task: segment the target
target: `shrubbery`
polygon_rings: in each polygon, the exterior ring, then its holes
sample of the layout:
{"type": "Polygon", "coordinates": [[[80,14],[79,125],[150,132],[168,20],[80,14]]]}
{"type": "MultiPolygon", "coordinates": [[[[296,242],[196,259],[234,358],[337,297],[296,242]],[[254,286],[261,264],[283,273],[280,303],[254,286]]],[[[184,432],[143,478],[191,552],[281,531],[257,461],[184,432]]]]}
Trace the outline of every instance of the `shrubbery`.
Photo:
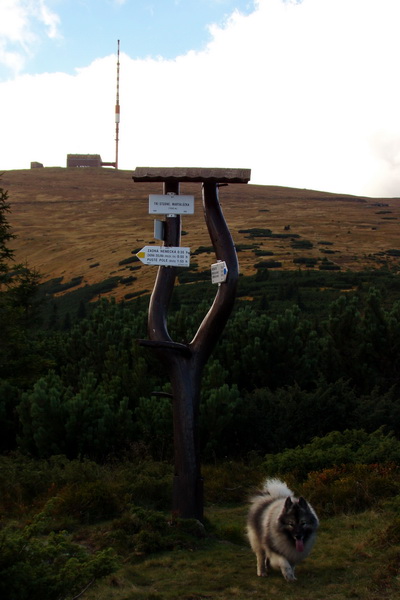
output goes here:
{"type": "Polygon", "coordinates": [[[377,508],[381,506],[383,501],[400,494],[400,469],[393,463],[385,464],[350,464],[337,466],[317,472],[310,473],[304,483],[298,487],[299,492],[305,496],[312,504],[320,516],[364,511],[370,508],[377,508]]]}
{"type": "Polygon", "coordinates": [[[69,461],[64,457],[55,457],[50,460],[34,460],[20,456],[1,457],[0,509],[3,525],[0,535],[0,597],[9,600],[69,600],[78,596],[90,585],[100,578],[114,571],[118,565],[118,556],[135,561],[144,554],[175,548],[194,548],[205,536],[204,527],[196,521],[171,518],[169,514],[151,508],[165,509],[171,507],[172,471],[170,465],[141,459],[100,466],[90,461],[69,461]]]}
{"type": "Polygon", "coordinates": [[[316,438],[310,443],[294,449],[288,449],[278,455],[267,455],[262,465],[263,470],[270,476],[281,476],[294,486],[296,491],[308,498],[320,514],[330,515],[345,512],[361,511],[378,505],[383,501],[400,495],[400,469],[397,465],[400,461],[400,443],[391,433],[385,434],[381,428],[370,435],[363,430],[347,430],[342,433],[335,431],[321,438],[316,438]]]}
{"type": "MultiPolygon", "coordinates": [[[[240,278],[242,302],[238,303],[203,373],[200,408],[200,434],[202,455],[209,461],[225,457],[240,459],[254,452],[264,455],[309,442],[314,436],[323,436],[333,430],[364,429],[369,432],[386,425],[400,438],[400,302],[393,301],[400,293],[399,278],[385,272],[336,274],[300,270],[297,274],[273,271],[275,261],[257,262],[257,276],[240,278]],[[368,289],[371,280],[376,287],[368,289]]],[[[11,269],[12,253],[6,244],[13,238],[5,216],[9,209],[6,193],[0,188],[0,403],[0,449],[3,453],[18,450],[36,457],[48,458],[61,453],[70,459],[86,457],[101,462],[126,456],[132,445],[145,445],[154,459],[170,459],[173,454],[171,399],[153,393],[170,390],[168,375],[152,351],[136,342],[146,336],[147,306],[139,299],[129,304],[103,300],[89,305],[79,295],[80,309],[75,322],[65,310],[74,294],[83,292],[85,287],[63,296],[64,328],[58,329],[56,312],[50,315],[54,330],[38,327],[36,305],[37,277],[26,268],[11,269]]],[[[212,285],[195,284],[178,286],[171,299],[168,330],[172,339],[179,343],[190,343],[209,308],[212,285]]],[[[245,231],[254,236],[294,235],[290,233],[274,234],[270,230],[256,228],[245,231]]],[[[52,297],[52,308],[60,306],[52,297]]],[[[300,239],[300,246],[310,242],[300,239]]],[[[50,291],[44,287],[43,298],[50,291]]]]}
{"type": "MultiPolygon", "coordinates": [[[[246,504],[249,497],[266,476],[280,475],[296,493],[308,498],[322,518],[332,515],[389,507],[394,515],[400,513],[400,470],[398,466],[400,445],[394,436],[380,430],[370,434],[360,430],[332,433],[296,449],[269,456],[262,462],[254,455],[249,463],[234,461],[204,465],[202,470],[205,482],[206,513],[211,504],[214,515],[216,506],[231,506],[235,520],[217,520],[204,526],[193,520],[182,520],[170,514],[173,468],[167,463],[156,463],[139,454],[140,448],[128,460],[100,465],[91,461],[70,460],[60,456],[49,460],[28,458],[21,455],[1,457],[0,470],[0,513],[4,524],[0,536],[0,592],[3,598],[15,600],[69,600],[83,592],[86,587],[117,568],[119,559],[133,563],[141,560],[144,555],[179,548],[194,549],[208,543],[214,536],[242,545],[246,504]],[[237,517],[238,504],[243,512],[243,523],[237,517]]],[[[390,534],[384,532],[374,543],[382,543],[390,534]]]]}
{"type": "Polygon", "coordinates": [[[97,579],[115,571],[117,567],[116,555],[111,548],[91,554],[82,546],[73,542],[70,535],[64,532],[56,533],[51,533],[44,538],[40,533],[40,523],[38,519],[35,524],[21,529],[11,526],[3,528],[0,534],[0,596],[5,599],[20,600],[70,600],[82,592],[97,579]]]}
{"type": "Polygon", "coordinates": [[[262,465],[264,471],[270,476],[279,474],[292,473],[298,480],[304,480],[310,472],[345,464],[400,463],[400,441],[391,433],[386,434],[380,429],[371,434],[363,430],[346,430],[342,433],[337,430],[323,437],[314,438],[311,442],[301,447],[286,450],[276,455],[267,455],[262,465]]]}

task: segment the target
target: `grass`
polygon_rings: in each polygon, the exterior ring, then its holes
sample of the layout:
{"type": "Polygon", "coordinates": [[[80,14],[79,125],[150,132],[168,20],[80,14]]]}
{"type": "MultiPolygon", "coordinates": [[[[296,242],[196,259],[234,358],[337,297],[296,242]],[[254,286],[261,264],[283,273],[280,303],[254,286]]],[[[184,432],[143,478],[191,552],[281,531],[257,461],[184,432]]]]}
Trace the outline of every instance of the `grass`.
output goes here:
{"type": "MultiPolygon", "coordinates": [[[[264,579],[256,576],[256,561],[245,537],[247,497],[264,476],[258,467],[230,462],[219,465],[204,465],[205,489],[205,528],[193,520],[179,520],[169,511],[171,465],[146,460],[98,465],[90,461],[69,461],[63,457],[54,457],[47,461],[17,456],[1,457],[0,505],[3,527],[0,548],[20,569],[30,567],[32,585],[47,568],[46,553],[51,543],[55,543],[52,580],[58,575],[57,562],[67,560],[61,538],[65,535],[70,540],[65,548],[80,548],[90,554],[77,565],[89,573],[90,559],[100,557],[103,575],[85,576],[76,584],[73,563],[64,568],[80,595],[65,589],[64,600],[82,597],[86,600],[219,600],[267,598],[271,600],[361,600],[398,599],[400,592],[400,497],[393,469],[381,469],[381,479],[368,511],[332,513],[326,510],[330,494],[310,497],[320,517],[321,523],[316,545],[309,557],[296,568],[297,581],[289,584],[276,570],[264,579]],[[25,551],[23,564],[18,553],[17,540],[22,550],[26,542],[35,550],[41,570],[36,572],[25,551]],[[104,561],[105,552],[116,556],[115,566],[104,561]]],[[[288,484],[300,494],[307,491],[288,473],[288,484]]],[[[0,574],[10,566],[0,552],[0,574]]],[[[334,489],[327,479],[324,488],[313,487],[306,492],[334,489]]],[[[361,471],[355,470],[353,479],[354,485],[363,480],[361,471]]],[[[330,473],[332,469],[322,471],[319,480],[330,473]]],[[[343,498],[350,494],[347,485],[343,498]]],[[[48,594],[43,599],[56,597],[48,594]]]]}
{"type": "Polygon", "coordinates": [[[372,511],[355,515],[345,515],[328,519],[322,522],[316,546],[308,559],[297,567],[297,582],[287,583],[278,571],[265,578],[257,578],[255,559],[244,537],[245,510],[242,506],[234,508],[208,508],[206,515],[211,527],[215,527],[218,537],[208,538],[193,548],[162,553],[143,559],[137,558],[136,565],[129,561],[116,573],[110,576],[84,595],[89,600],[170,600],[178,598],[182,600],[199,600],[203,599],[226,600],[233,598],[244,600],[265,597],[278,600],[339,600],[359,598],[363,600],[396,599],[400,591],[400,580],[395,562],[400,552],[400,546],[382,549],[376,540],[380,538],[391,516],[372,511]],[[228,535],[220,538],[224,529],[228,535]],[[233,530],[236,540],[231,542],[233,530]]]}

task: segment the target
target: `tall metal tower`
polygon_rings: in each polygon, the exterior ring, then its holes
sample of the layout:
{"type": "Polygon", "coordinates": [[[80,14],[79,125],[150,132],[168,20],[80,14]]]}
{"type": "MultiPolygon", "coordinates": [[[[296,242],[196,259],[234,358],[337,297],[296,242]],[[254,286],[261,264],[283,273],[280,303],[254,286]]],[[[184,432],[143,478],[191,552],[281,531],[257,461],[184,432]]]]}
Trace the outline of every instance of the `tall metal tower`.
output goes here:
{"type": "Polygon", "coordinates": [[[120,40],[118,40],[117,59],[117,81],[116,94],[115,117],[116,130],[115,137],[116,146],[115,153],[115,168],[118,169],[118,156],[119,134],[120,113],[119,96],[119,87],[120,65],[120,40]]]}

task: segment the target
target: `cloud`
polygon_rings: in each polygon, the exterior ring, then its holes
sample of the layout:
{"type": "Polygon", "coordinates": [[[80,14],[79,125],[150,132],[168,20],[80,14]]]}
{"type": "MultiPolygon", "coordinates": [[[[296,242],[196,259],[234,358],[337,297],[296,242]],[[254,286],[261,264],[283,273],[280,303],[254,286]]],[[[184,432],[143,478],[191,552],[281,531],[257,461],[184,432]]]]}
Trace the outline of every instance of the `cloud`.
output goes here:
{"type": "Polygon", "coordinates": [[[49,38],[53,39],[58,37],[59,33],[58,28],[60,23],[60,19],[57,14],[51,11],[46,5],[45,0],[40,0],[37,8],[39,20],[46,26],[47,30],[47,34],[49,38]]]}
{"type": "MultiPolygon", "coordinates": [[[[158,59],[134,60],[122,52],[120,88],[121,117],[119,158],[121,168],[133,169],[137,166],[194,166],[247,167],[252,169],[252,183],[289,186],[363,195],[400,195],[399,120],[400,91],[397,80],[399,45],[397,30],[398,0],[305,0],[301,2],[277,0],[258,0],[253,11],[246,16],[235,11],[222,27],[211,27],[212,40],[203,51],[187,53],[172,60],[158,59]]],[[[10,139],[9,147],[0,160],[0,169],[26,168],[33,159],[48,165],[65,165],[66,153],[101,153],[103,160],[113,160],[116,56],[109,56],[97,60],[74,75],[54,74],[18,77],[15,81],[0,84],[0,93],[8,120],[3,127],[2,139],[10,139]]]]}
{"type": "Polygon", "coordinates": [[[60,18],[48,6],[45,0],[1,0],[0,9],[0,63],[15,73],[21,72],[27,59],[43,34],[53,39],[59,35],[60,18]]]}

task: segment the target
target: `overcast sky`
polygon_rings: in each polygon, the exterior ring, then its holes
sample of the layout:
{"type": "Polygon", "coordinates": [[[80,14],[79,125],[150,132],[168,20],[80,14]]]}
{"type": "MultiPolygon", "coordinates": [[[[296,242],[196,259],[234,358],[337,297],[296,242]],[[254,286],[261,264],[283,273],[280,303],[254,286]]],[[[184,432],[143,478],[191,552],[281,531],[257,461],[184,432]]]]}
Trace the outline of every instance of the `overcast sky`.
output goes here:
{"type": "Polygon", "coordinates": [[[119,167],[132,170],[137,166],[201,166],[252,168],[252,183],[287,186],[361,195],[400,197],[400,94],[399,71],[400,49],[400,0],[0,0],[0,171],[28,168],[33,160],[48,166],[65,166],[67,153],[99,153],[104,161],[115,160],[115,131],[116,59],[117,39],[121,39],[120,92],[121,109],[119,167]]]}

